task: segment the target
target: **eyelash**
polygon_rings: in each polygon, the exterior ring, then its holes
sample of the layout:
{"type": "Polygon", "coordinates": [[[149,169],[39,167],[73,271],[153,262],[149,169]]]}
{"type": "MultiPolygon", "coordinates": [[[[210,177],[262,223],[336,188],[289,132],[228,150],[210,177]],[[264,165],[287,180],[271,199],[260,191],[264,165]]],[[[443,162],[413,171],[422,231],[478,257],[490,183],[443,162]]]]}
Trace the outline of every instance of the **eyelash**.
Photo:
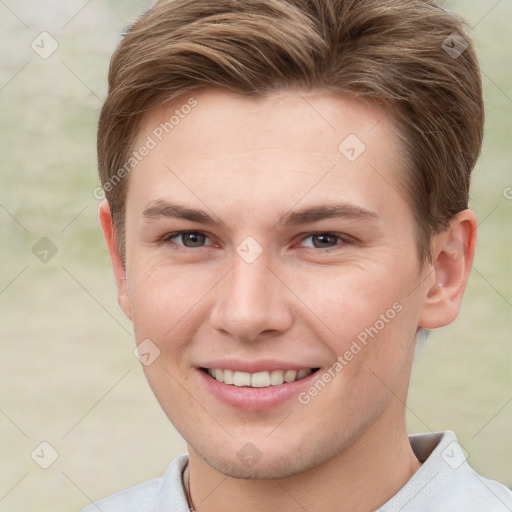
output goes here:
{"type": "MultiPolygon", "coordinates": [[[[315,249],[324,252],[328,252],[339,249],[342,246],[354,244],[355,240],[347,235],[344,235],[332,232],[325,231],[318,231],[316,232],[312,232],[302,235],[299,242],[303,242],[312,236],[325,235],[338,237],[337,238],[341,242],[332,247],[325,248],[307,247],[309,249],[315,249]]],[[[198,234],[203,235],[207,238],[209,238],[207,234],[201,231],[177,231],[179,232],[168,233],[162,238],[162,242],[168,244],[168,243],[173,244],[172,239],[181,236],[188,234],[198,234]]],[[[180,244],[176,244],[184,249],[189,249],[209,247],[209,246],[190,247],[180,244]]]]}

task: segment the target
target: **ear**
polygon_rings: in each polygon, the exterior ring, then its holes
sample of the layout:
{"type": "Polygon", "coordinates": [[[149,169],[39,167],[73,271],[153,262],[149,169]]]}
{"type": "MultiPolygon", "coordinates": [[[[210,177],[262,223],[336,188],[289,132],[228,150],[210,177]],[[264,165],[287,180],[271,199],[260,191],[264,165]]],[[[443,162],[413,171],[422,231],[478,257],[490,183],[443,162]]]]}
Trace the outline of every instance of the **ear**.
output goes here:
{"type": "Polygon", "coordinates": [[[99,220],[103,234],[111,260],[113,269],[115,276],[118,292],[118,301],[121,308],[127,317],[131,320],[132,318],[130,304],[127,289],[127,282],[125,266],[119,251],[115,229],[113,224],[110,206],[106,199],[100,203],[98,212],[99,220]]]}
{"type": "Polygon", "coordinates": [[[451,221],[448,229],[435,236],[432,245],[432,264],[430,268],[426,267],[425,271],[430,272],[425,279],[425,294],[419,320],[419,328],[432,329],[444,326],[454,321],[458,314],[461,302],[467,283],[473,262],[476,247],[477,221],[475,214],[470,210],[466,209],[455,216],[451,221]]]}

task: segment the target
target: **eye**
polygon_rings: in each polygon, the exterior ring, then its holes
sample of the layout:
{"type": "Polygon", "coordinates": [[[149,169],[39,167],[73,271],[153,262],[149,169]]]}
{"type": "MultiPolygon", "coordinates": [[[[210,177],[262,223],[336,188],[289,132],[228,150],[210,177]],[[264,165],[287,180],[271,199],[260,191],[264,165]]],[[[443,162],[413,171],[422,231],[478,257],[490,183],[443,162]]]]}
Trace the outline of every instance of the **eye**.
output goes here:
{"type": "Polygon", "coordinates": [[[201,247],[205,246],[205,241],[210,239],[203,233],[196,231],[183,231],[181,232],[171,233],[165,237],[165,241],[174,243],[188,248],[201,247]]]}
{"type": "Polygon", "coordinates": [[[345,239],[341,236],[333,233],[312,233],[303,238],[301,244],[306,247],[310,247],[319,249],[324,248],[328,249],[343,245],[349,241],[345,239]]]}

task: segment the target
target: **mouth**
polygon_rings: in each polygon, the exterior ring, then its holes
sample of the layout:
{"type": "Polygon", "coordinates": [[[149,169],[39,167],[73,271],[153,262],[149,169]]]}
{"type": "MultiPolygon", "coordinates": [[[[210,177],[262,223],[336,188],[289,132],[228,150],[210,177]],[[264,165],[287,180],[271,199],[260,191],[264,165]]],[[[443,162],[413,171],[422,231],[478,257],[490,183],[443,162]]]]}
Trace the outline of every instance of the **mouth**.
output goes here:
{"type": "Polygon", "coordinates": [[[319,370],[319,368],[302,368],[298,370],[278,370],[261,371],[253,373],[228,369],[216,368],[202,368],[200,369],[217,382],[237,387],[258,388],[267,388],[295,382],[305,378],[319,370]]]}

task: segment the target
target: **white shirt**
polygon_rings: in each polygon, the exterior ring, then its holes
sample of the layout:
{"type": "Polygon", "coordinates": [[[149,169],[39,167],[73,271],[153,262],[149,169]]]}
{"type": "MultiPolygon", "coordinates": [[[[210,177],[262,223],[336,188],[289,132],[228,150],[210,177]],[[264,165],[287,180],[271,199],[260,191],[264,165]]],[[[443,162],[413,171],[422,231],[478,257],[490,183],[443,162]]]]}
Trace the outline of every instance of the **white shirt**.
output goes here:
{"type": "MultiPolygon", "coordinates": [[[[443,433],[413,435],[409,437],[412,449],[419,460],[423,463],[421,467],[397,494],[375,512],[512,512],[512,492],[497,482],[481,477],[467,463],[464,453],[453,432],[447,431],[443,433]]],[[[183,486],[182,474],[189,457],[185,454],[174,459],[163,476],[130,488],[93,503],[81,512],[188,512],[189,508],[183,486]]]]}

